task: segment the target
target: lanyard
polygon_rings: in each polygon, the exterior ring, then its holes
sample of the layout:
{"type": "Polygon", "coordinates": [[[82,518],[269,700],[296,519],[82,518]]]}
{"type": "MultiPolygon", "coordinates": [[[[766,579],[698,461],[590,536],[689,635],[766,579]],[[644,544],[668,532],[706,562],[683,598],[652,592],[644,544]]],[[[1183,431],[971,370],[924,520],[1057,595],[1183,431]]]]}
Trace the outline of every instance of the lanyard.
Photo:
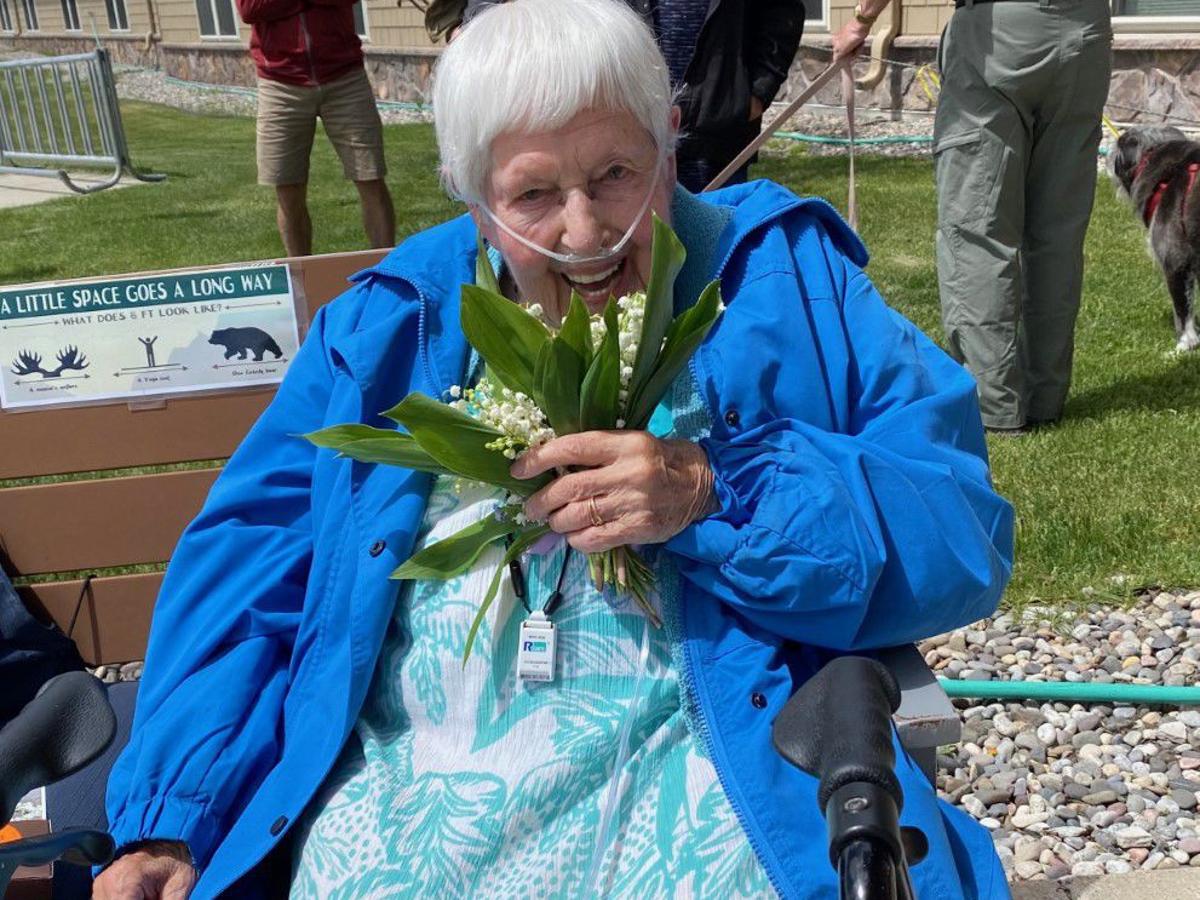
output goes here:
{"type": "MultiPolygon", "coordinates": [[[[556,631],[550,617],[563,600],[562,588],[571,554],[572,547],[567,545],[560,568],[556,585],[541,609],[535,611],[531,609],[527,597],[526,580],[518,559],[514,559],[509,563],[510,573],[514,593],[530,615],[520,626],[517,665],[518,676],[524,680],[547,682],[554,680],[556,664],[556,631]]],[[[511,543],[511,535],[506,542],[511,543]]]]}

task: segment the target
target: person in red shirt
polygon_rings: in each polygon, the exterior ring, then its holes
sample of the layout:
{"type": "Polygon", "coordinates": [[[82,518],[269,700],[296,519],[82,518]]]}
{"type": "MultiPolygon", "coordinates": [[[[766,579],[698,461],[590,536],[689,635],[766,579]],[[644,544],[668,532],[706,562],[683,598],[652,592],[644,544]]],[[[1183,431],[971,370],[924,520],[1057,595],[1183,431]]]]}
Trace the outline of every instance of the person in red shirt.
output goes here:
{"type": "Polygon", "coordinates": [[[306,201],[310,155],[318,116],[340,158],[347,178],[355,183],[360,197],[365,231],[371,247],[391,247],[395,241],[394,209],[386,184],[381,120],[363,64],[362,45],[354,27],[353,0],[237,0],[240,16],[252,29],[250,50],[258,75],[257,158],[259,184],[275,186],[277,201],[277,223],[288,256],[309,255],[312,251],[312,224],[306,201]]]}

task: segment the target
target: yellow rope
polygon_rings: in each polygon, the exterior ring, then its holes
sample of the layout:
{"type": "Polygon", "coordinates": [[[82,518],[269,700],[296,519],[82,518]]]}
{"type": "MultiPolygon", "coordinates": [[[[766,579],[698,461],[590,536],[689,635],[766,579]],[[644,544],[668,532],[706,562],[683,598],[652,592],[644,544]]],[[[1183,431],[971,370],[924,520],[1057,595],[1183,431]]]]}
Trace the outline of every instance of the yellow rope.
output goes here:
{"type": "Polygon", "coordinates": [[[931,104],[937,105],[937,93],[940,92],[940,77],[934,67],[926,63],[918,68],[915,76],[931,104]]]}
{"type": "Polygon", "coordinates": [[[1102,113],[1102,123],[1110,130],[1114,137],[1119,139],[1120,133],[1112,121],[1107,115],[1102,113]]]}

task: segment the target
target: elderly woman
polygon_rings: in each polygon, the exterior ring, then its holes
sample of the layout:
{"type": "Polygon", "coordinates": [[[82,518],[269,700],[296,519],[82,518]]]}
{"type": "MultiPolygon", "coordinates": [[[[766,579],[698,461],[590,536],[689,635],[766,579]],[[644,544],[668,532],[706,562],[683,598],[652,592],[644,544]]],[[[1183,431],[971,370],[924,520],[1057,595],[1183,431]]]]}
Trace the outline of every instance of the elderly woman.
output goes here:
{"type": "MultiPolygon", "coordinates": [[[[829,206],[762,181],[697,198],[674,186],[675,121],[664,63],[640,19],[615,0],[517,0],[482,13],[442,55],[433,92],[444,181],[471,213],[409,239],[318,315],[275,400],[227,466],[174,556],[155,618],[133,735],[111,778],[108,810],[122,855],[97,881],[96,897],[272,896],[401,897],[818,897],[834,892],[813,781],[774,753],[769,734],[774,715],[830,652],[883,647],[945,631],[992,612],[1010,569],[1012,512],[990,485],[972,379],[882,301],[863,272],[865,249],[829,206]],[[439,398],[478,368],[457,321],[459,286],[474,279],[478,231],[484,234],[506,295],[558,322],[573,290],[593,309],[647,283],[652,211],[670,222],[689,252],[676,286],[676,306],[692,303],[706,281],[719,277],[727,308],[644,432],[589,433],[554,440],[515,462],[516,477],[571,468],[527,502],[562,538],[553,549],[524,561],[524,591],[507,583],[465,668],[459,654],[498,554],[449,582],[391,582],[388,574],[413,551],[491,513],[501,499],[491,490],[318,451],[295,435],[349,420],[386,425],[378,414],[413,389],[439,398]],[[624,544],[652,545],[663,628],[649,627],[639,608],[591,587],[584,553],[624,544]],[[517,629],[558,592],[559,674],[547,684],[517,678],[517,629]]],[[[923,828],[932,850],[912,871],[921,898],[1006,897],[1003,875],[985,832],[939,801],[913,764],[901,758],[905,822],[923,828]]]]}

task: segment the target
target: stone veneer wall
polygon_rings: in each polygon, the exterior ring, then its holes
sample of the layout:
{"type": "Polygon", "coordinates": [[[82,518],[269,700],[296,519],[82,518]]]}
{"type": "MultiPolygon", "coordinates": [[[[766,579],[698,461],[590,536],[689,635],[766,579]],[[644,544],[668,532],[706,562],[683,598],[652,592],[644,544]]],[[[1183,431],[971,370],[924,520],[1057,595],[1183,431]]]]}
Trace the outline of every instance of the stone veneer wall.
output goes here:
{"type": "MultiPolygon", "coordinates": [[[[1146,123],[1163,121],[1162,117],[1137,110],[1173,115],[1200,123],[1200,35],[1121,35],[1116,36],[1109,114],[1114,120],[1146,123]]],[[[254,86],[254,67],[246,49],[238,44],[203,43],[189,44],[160,43],[146,50],[144,37],[106,38],[114,62],[159,67],[176,78],[219,84],[254,86]]],[[[886,111],[931,110],[933,105],[916,76],[917,66],[934,63],[937,39],[926,37],[900,37],[888,52],[888,57],[909,66],[890,66],[880,84],[870,92],[858,92],[858,105],[886,111]]],[[[425,102],[437,51],[424,49],[395,50],[367,48],[365,63],[379,99],[425,102]]],[[[795,95],[828,64],[828,36],[810,37],[776,103],[795,95]]],[[[95,46],[90,38],[25,35],[0,37],[0,49],[30,50],[45,53],[85,52],[95,46]]],[[[814,100],[834,107],[841,104],[840,84],[835,78],[814,100]]]]}
{"type": "MultiPolygon", "coordinates": [[[[49,55],[59,55],[88,52],[95,49],[95,41],[89,36],[72,37],[57,35],[0,35],[0,51],[9,50],[29,51],[49,55]]],[[[159,58],[159,45],[153,43],[150,50],[145,50],[145,35],[107,36],[102,45],[108,50],[114,63],[133,65],[157,66],[159,58]]]]}
{"type": "MultiPolygon", "coordinates": [[[[1185,35],[1117,35],[1114,42],[1113,69],[1110,85],[1108,116],[1115,121],[1148,124],[1164,122],[1164,115],[1178,117],[1181,127],[1200,127],[1200,33],[1185,35]]],[[[925,37],[899,37],[886,56],[907,66],[888,66],[883,81],[870,92],[857,91],[856,101],[859,106],[894,111],[901,109],[931,111],[934,106],[917,76],[918,66],[935,64],[937,39],[925,37]]],[[[796,95],[828,65],[829,51],[811,48],[793,67],[778,103],[796,95]]],[[[818,93],[815,102],[836,106],[842,105],[840,82],[835,78],[818,93]]],[[[817,38],[810,43],[828,46],[828,38],[817,38]]],[[[865,65],[860,63],[859,74],[866,73],[865,65]]]]}

